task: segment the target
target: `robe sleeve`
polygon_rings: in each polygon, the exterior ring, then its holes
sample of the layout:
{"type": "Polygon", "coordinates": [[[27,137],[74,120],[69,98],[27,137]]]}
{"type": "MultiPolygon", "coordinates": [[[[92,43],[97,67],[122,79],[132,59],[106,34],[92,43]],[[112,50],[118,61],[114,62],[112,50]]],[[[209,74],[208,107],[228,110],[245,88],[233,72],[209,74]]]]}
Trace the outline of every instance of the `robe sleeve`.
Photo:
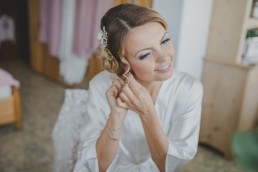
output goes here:
{"type": "MultiPolygon", "coordinates": [[[[86,108],[86,119],[84,122],[84,126],[81,133],[81,149],[78,154],[78,159],[75,165],[74,172],[95,172],[99,171],[98,162],[96,151],[96,144],[97,140],[101,134],[109,115],[109,107],[106,100],[105,93],[106,89],[102,84],[94,82],[96,83],[90,83],[90,87],[88,97],[86,108]]],[[[107,171],[111,171],[109,169],[112,169],[114,165],[115,166],[117,158],[114,158],[109,167],[107,171]]]]}
{"type": "Polygon", "coordinates": [[[194,157],[197,151],[198,142],[200,125],[201,109],[202,102],[203,90],[202,84],[198,81],[194,81],[190,89],[190,94],[184,99],[188,99],[185,110],[184,114],[177,115],[175,120],[173,123],[168,135],[169,141],[169,145],[167,154],[166,159],[166,172],[172,172],[177,171],[194,157]]]}

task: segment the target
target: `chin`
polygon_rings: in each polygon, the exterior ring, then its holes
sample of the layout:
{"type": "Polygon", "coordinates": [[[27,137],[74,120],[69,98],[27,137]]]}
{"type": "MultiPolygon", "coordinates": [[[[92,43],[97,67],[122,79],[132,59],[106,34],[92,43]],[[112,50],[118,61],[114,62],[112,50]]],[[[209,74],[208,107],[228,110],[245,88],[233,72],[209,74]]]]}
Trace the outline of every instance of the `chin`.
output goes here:
{"type": "Polygon", "coordinates": [[[171,72],[163,76],[160,81],[164,81],[167,80],[173,76],[173,71],[171,71],[171,72]]]}
{"type": "Polygon", "coordinates": [[[174,70],[173,65],[171,65],[169,70],[165,72],[158,73],[158,75],[160,79],[160,81],[164,81],[167,80],[173,76],[174,70]]]}

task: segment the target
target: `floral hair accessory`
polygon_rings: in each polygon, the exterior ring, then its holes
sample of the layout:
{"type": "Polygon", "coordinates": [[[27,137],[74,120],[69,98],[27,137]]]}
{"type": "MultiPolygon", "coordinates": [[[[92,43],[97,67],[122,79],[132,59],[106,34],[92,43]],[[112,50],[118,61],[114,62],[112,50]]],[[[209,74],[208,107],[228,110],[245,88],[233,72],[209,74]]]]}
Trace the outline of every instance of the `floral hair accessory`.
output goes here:
{"type": "Polygon", "coordinates": [[[100,44],[102,48],[106,48],[107,46],[107,33],[105,29],[105,26],[103,26],[103,29],[99,32],[98,37],[99,42],[100,40],[100,44]]]}

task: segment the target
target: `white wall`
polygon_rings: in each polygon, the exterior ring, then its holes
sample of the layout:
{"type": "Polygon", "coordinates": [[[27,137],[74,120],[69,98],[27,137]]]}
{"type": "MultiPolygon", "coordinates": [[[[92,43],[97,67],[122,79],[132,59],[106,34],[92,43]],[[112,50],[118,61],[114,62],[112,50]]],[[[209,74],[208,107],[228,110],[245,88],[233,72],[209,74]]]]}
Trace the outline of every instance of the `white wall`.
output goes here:
{"type": "MultiPolygon", "coordinates": [[[[168,25],[168,31],[173,41],[175,49],[176,56],[177,56],[178,50],[179,40],[181,25],[182,16],[183,0],[161,0],[163,1],[157,0],[153,0],[153,6],[154,10],[158,11],[164,18],[167,21],[168,25]]],[[[176,59],[175,59],[176,61],[178,60],[176,59]]]]}
{"type": "Polygon", "coordinates": [[[201,79],[202,75],[203,64],[203,60],[206,50],[209,28],[212,8],[212,4],[213,0],[153,0],[153,8],[159,12],[167,21],[169,26],[169,30],[168,30],[172,37],[174,44],[175,44],[176,58],[175,64],[176,68],[192,75],[197,79],[201,79]]]}

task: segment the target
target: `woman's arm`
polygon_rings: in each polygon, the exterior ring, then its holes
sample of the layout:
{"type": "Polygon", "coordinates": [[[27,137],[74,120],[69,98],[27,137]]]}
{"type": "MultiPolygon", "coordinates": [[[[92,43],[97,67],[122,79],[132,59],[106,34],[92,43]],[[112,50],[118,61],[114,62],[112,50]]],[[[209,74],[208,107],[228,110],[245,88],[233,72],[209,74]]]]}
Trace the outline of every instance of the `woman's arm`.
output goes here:
{"type": "Polygon", "coordinates": [[[125,84],[122,89],[121,93],[119,95],[124,103],[124,107],[132,110],[139,114],[145,134],[148,146],[153,160],[161,171],[165,171],[166,156],[168,149],[168,143],[169,145],[168,139],[163,130],[158,119],[153,101],[151,97],[145,88],[141,85],[130,75],[129,78],[129,85],[125,84]]]}
{"type": "Polygon", "coordinates": [[[149,149],[153,160],[161,171],[165,171],[166,160],[166,156],[168,151],[168,146],[169,144],[168,139],[163,130],[161,126],[158,118],[155,111],[151,111],[148,115],[143,115],[141,116],[141,120],[144,130],[149,149]]]}
{"type": "Polygon", "coordinates": [[[123,119],[119,119],[118,117],[122,115],[119,114],[111,113],[107,122],[106,125],[97,141],[96,148],[97,155],[99,166],[99,170],[100,172],[105,171],[107,170],[110,164],[116,156],[119,144],[119,141],[121,130],[123,123],[123,119]]]}
{"type": "Polygon", "coordinates": [[[110,164],[113,160],[115,157],[117,153],[119,144],[119,140],[124,120],[128,110],[124,108],[119,107],[119,106],[122,102],[118,95],[124,83],[121,79],[117,79],[108,90],[107,89],[106,95],[111,111],[111,112],[107,121],[106,125],[97,141],[96,146],[96,151],[98,160],[99,170],[100,172],[105,171],[107,170],[110,164]]]}

